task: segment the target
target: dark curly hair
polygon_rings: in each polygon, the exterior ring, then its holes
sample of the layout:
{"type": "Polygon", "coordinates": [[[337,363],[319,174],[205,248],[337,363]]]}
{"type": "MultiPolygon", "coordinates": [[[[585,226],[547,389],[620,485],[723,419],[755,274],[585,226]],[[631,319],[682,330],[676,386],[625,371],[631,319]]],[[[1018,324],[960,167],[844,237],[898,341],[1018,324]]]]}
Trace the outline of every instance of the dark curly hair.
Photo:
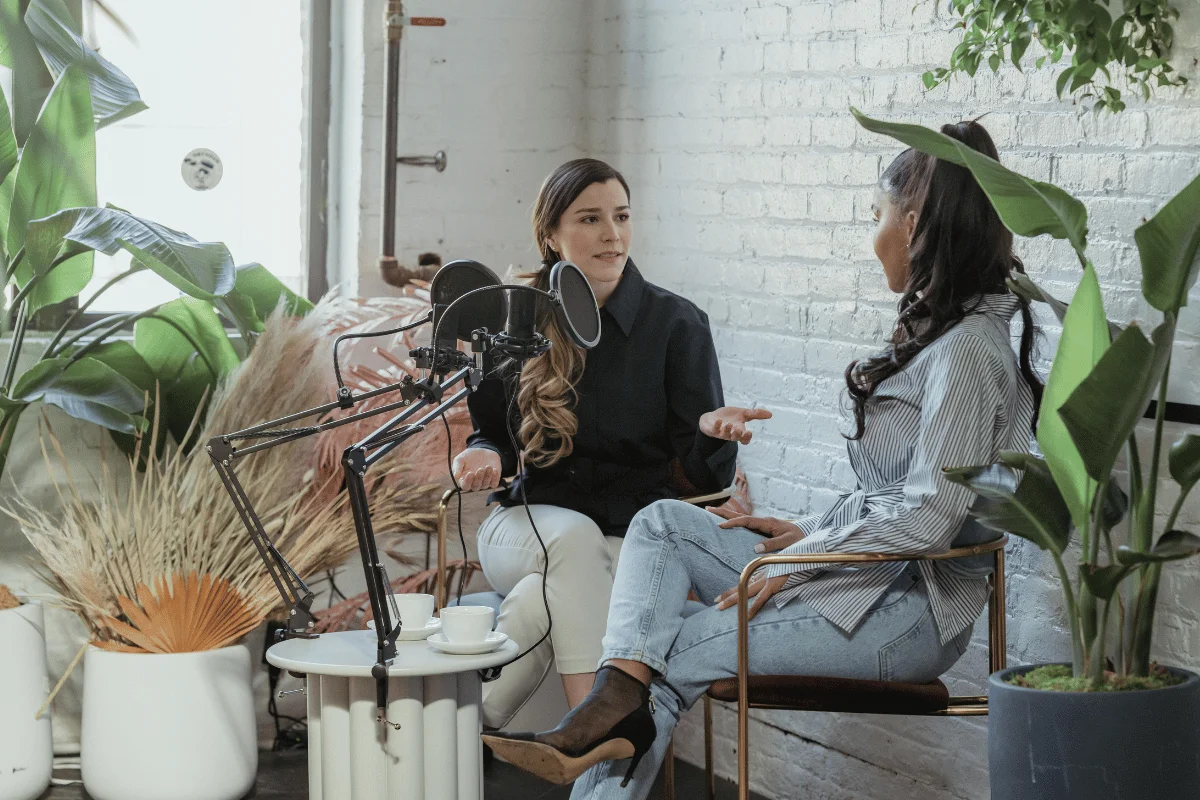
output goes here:
{"type": "MultiPolygon", "coordinates": [[[[875,356],[851,362],[845,372],[846,387],[852,401],[856,425],[855,440],[864,435],[866,403],[884,380],[900,371],[925,348],[976,310],[981,294],[1008,292],[1006,281],[1014,272],[1024,273],[1023,263],[1013,252],[1013,238],[969,170],[909,148],[896,157],[880,177],[879,187],[901,212],[917,211],[917,220],[909,247],[910,274],[898,306],[899,315],[887,349],[875,356]]],[[[1023,324],[1019,356],[1021,373],[1039,405],[1043,386],[1032,366],[1036,330],[1027,301],[1019,299],[1023,324]]],[[[976,121],[944,125],[940,132],[998,161],[998,152],[988,132],[976,121]]]]}

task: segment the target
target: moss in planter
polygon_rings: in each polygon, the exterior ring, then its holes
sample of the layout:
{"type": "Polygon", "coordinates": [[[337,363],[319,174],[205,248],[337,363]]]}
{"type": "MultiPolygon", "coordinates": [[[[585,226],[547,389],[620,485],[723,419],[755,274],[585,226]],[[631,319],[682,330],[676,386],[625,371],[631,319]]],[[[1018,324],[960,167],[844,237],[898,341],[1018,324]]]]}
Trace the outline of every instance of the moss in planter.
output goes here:
{"type": "Polygon", "coordinates": [[[6,585],[0,583],[0,610],[6,610],[18,607],[22,604],[20,600],[16,598],[6,585]]]}
{"type": "Polygon", "coordinates": [[[1154,663],[1148,676],[1122,676],[1107,670],[1100,683],[1094,683],[1090,678],[1073,676],[1071,667],[1066,665],[1047,665],[1036,668],[1026,673],[1010,676],[1007,682],[1017,686],[1052,691],[1083,692],[1096,691],[1101,692],[1130,691],[1165,688],[1183,683],[1186,679],[1154,663]]]}

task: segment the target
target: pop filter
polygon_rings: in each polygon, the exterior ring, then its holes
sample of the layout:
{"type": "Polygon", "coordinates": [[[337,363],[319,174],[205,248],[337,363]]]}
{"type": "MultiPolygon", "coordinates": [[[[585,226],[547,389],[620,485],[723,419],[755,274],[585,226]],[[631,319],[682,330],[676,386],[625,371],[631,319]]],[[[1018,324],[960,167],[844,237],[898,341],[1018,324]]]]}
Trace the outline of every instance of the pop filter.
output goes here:
{"type": "Polygon", "coordinates": [[[501,282],[497,275],[481,263],[471,260],[456,260],[448,263],[436,273],[430,285],[434,329],[438,330],[439,324],[441,342],[436,343],[440,348],[453,340],[470,341],[472,332],[481,327],[493,333],[503,329],[507,313],[504,291],[482,292],[464,300],[456,306],[444,320],[442,318],[448,306],[467,292],[489,286],[500,286],[501,282]]]}
{"type": "Polygon", "coordinates": [[[601,322],[598,304],[586,276],[576,265],[568,261],[560,261],[552,267],[549,283],[550,290],[555,296],[554,308],[557,319],[571,340],[580,347],[591,349],[599,343],[601,336],[601,322]]]}

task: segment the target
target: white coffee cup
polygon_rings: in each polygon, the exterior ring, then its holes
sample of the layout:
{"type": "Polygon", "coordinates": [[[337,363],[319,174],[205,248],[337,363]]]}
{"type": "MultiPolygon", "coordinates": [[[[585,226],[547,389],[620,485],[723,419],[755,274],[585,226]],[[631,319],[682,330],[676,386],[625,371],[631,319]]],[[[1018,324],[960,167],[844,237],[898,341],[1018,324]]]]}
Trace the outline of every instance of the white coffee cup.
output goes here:
{"type": "Polygon", "coordinates": [[[468,644],[483,642],[491,631],[494,617],[494,610],[488,606],[454,606],[442,608],[441,615],[443,633],[450,642],[468,644]]]}
{"type": "Polygon", "coordinates": [[[430,594],[410,593],[392,594],[400,615],[400,619],[403,623],[402,630],[412,630],[425,628],[433,614],[435,602],[434,596],[430,594]]]}

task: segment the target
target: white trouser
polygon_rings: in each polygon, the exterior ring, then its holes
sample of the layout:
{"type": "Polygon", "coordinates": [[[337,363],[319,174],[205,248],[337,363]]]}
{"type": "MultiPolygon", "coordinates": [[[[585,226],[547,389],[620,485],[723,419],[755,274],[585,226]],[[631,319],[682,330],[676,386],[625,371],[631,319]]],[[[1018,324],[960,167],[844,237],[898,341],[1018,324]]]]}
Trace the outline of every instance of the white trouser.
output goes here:
{"type": "Polygon", "coordinates": [[[604,535],[594,521],[581,513],[551,505],[533,505],[529,507],[549,559],[548,567],[524,506],[496,509],[481,525],[478,535],[478,552],[483,571],[493,589],[504,597],[495,627],[517,642],[523,652],[541,638],[547,630],[546,607],[548,603],[553,623],[550,636],[531,652],[504,669],[500,678],[483,686],[484,725],[501,728],[523,707],[545,678],[553,661],[559,674],[594,673],[602,654],[601,646],[622,539],[604,535]],[[543,601],[543,571],[546,576],[543,601]]]}

